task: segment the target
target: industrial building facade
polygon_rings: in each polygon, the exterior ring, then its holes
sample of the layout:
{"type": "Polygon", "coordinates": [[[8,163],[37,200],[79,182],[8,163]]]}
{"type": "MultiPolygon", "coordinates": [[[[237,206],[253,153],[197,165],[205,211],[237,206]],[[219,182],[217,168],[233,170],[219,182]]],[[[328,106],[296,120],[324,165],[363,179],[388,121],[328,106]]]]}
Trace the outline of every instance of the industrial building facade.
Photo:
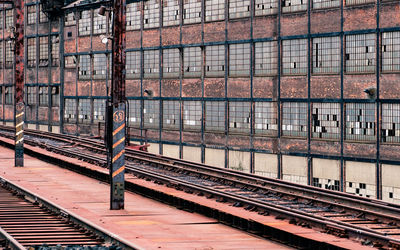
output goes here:
{"type": "MultiPolygon", "coordinates": [[[[127,37],[126,46],[126,92],[128,107],[127,121],[130,138],[138,143],[149,142],[151,152],[299,183],[400,203],[400,154],[400,2],[385,0],[308,0],[150,0],[146,1],[128,1],[126,7],[127,37]]],[[[110,4],[106,1],[74,1],[67,6],[59,17],[50,20],[41,10],[40,3],[31,0],[25,2],[26,106],[26,127],[63,133],[96,135],[104,121],[106,100],[109,94],[111,47],[103,38],[110,38],[112,24],[103,16],[98,15],[99,6],[110,4]]],[[[0,13],[1,41],[0,65],[1,93],[0,117],[5,124],[13,124],[13,52],[7,41],[13,18],[12,9],[5,5],[0,13]]]]}

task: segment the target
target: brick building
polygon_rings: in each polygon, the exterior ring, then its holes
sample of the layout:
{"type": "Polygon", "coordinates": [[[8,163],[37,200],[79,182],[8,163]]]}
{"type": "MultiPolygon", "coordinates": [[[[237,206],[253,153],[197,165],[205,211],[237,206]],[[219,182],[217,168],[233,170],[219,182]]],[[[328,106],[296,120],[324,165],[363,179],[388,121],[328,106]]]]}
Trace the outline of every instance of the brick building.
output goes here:
{"type": "MultiPolygon", "coordinates": [[[[126,7],[127,34],[126,67],[129,135],[138,143],[149,142],[151,152],[286,180],[400,203],[400,154],[400,37],[400,2],[396,0],[309,0],[164,0],[128,1],[126,7]]],[[[110,4],[106,1],[69,1],[60,16],[50,20],[41,10],[39,2],[26,0],[26,125],[30,128],[74,134],[98,134],[98,123],[104,122],[105,102],[109,92],[110,78],[108,68],[112,44],[102,43],[100,36],[108,34],[111,24],[105,16],[98,15],[99,6],[110,4]]],[[[12,54],[7,42],[8,28],[12,22],[13,12],[6,4],[0,13],[1,40],[1,94],[0,119],[6,124],[11,124],[13,119],[12,54]]]]}

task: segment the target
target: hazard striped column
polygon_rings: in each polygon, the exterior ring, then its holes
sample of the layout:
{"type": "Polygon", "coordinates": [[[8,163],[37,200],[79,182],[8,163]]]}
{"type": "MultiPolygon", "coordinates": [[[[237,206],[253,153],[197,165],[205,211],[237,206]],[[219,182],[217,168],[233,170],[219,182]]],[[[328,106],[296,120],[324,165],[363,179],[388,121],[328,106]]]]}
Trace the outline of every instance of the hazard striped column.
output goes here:
{"type": "Polygon", "coordinates": [[[15,163],[15,167],[23,167],[24,165],[24,146],[23,139],[24,139],[23,135],[24,115],[24,106],[23,102],[21,102],[16,105],[15,112],[15,163]]]}
{"type": "Polygon", "coordinates": [[[111,186],[111,196],[110,209],[115,210],[124,208],[124,188],[125,152],[125,103],[120,103],[116,105],[112,105],[112,120],[113,118],[112,127],[112,140],[108,143],[112,143],[111,158],[110,166],[111,186]]]}

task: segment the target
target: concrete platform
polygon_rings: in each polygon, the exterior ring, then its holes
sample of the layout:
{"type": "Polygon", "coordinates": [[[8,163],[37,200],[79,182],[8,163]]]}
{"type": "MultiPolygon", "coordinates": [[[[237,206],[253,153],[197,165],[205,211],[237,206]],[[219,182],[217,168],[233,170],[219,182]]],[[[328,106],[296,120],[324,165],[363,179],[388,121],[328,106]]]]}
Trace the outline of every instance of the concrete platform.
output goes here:
{"type": "Polygon", "coordinates": [[[289,249],[289,247],[257,237],[221,224],[214,220],[198,214],[186,212],[129,192],[126,193],[125,210],[109,211],[109,185],[33,158],[25,154],[25,168],[14,168],[14,151],[0,146],[0,175],[27,189],[100,226],[120,237],[145,249],[289,249]]]}

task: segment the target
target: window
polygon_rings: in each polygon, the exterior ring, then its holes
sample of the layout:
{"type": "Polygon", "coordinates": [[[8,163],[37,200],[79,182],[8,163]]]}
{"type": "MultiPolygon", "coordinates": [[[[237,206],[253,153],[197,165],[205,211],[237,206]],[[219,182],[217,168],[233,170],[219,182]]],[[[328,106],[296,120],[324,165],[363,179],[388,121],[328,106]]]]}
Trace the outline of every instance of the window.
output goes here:
{"type": "Polygon", "coordinates": [[[256,134],[276,135],[277,131],[277,112],[276,103],[272,102],[255,102],[255,120],[254,129],[256,134]]]}
{"type": "Polygon", "coordinates": [[[14,100],[14,96],[13,92],[14,90],[12,86],[6,86],[5,89],[5,104],[8,105],[12,105],[14,100]]]}
{"type": "Polygon", "coordinates": [[[104,99],[94,99],[93,102],[93,118],[94,122],[106,121],[105,120],[105,114],[106,100],[104,99]]]}
{"type": "Polygon", "coordinates": [[[42,9],[42,5],[39,5],[39,22],[42,23],[48,22],[48,18],[46,14],[44,13],[42,9]]]}
{"type": "Polygon", "coordinates": [[[48,87],[39,87],[39,106],[48,106],[48,87]]]}
{"type": "Polygon", "coordinates": [[[90,55],[80,55],[79,58],[79,79],[90,79],[91,72],[90,71],[91,66],[90,63],[90,55]]]}
{"type": "Polygon", "coordinates": [[[179,77],[180,69],[180,53],[179,49],[166,49],[164,50],[163,51],[163,77],[166,78],[177,78],[179,77]]]}
{"type": "Polygon", "coordinates": [[[36,38],[28,38],[27,41],[27,57],[28,67],[34,67],[36,64],[36,38]]]}
{"type": "Polygon", "coordinates": [[[388,71],[386,72],[395,71],[400,71],[400,32],[398,31],[396,32],[386,32],[382,33],[382,71],[388,71]]]}
{"type": "Polygon", "coordinates": [[[255,16],[259,16],[268,15],[274,14],[278,12],[278,0],[255,0],[255,16]]]}
{"type": "Polygon", "coordinates": [[[221,101],[207,101],[205,104],[205,130],[208,131],[225,131],[225,103],[221,101]]]}
{"type": "Polygon", "coordinates": [[[163,2],[163,26],[165,26],[178,25],[180,22],[180,14],[179,1],[177,0],[166,0],[164,1],[163,2]]]}
{"type": "Polygon", "coordinates": [[[60,99],[59,86],[52,86],[51,89],[51,95],[52,107],[58,107],[60,103],[60,99]]]}
{"type": "Polygon", "coordinates": [[[313,178],[313,180],[312,185],[316,187],[322,188],[330,190],[340,191],[340,181],[338,180],[329,179],[319,178],[313,178]]]}
{"type": "Polygon", "coordinates": [[[89,99],[79,99],[78,102],[79,102],[78,109],[78,122],[81,123],[90,123],[91,117],[91,100],[89,99]]]}
{"type": "Polygon", "coordinates": [[[233,44],[229,45],[229,76],[249,76],[250,74],[250,44],[233,44]]]}
{"type": "Polygon", "coordinates": [[[14,55],[13,49],[11,44],[5,43],[5,68],[11,68],[13,67],[14,55]]]}
{"type": "Polygon", "coordinates": [[[383,103],[382,106],[382,129],[381,127],[382,141],[385,142],[394,142],[399,143],[400,141],[400,104],[389,104],[383,103]]]}
{"type": "Polygon", "coordinates": [[[271,41],[269,42],[259,42],[255,43],[255,62],[254,73],[256,76],[269,75],[276,75],[277,73],[278,56],[277,53],[277,42],[275,41],[271,41]]]}
{"type": "Polygon", "coordinates": [[[60,42],[59,44],[59,39],[58,35],[54,35],[52,36],[51,37],[51,58],[52,66],[59,66],[60,62],[59,48],[60,42]]]}
{"type": "Polygon", "coordinates": [[[284,136],[305,137],[307,134],[307,103],[291,102],[283,102],[282,105],[282,135],[284,136]]]}
{"type": "Polygon", "coordinates": [[[0,11],[0,30],[3,29],[3,13],[4,13],[1,9],[0,11]]]}
{"type": "Polygon", "coordinates": [[[282,73],[287,75],[292,74],[294,75],[299,74],[307,74],[307,39],[294,39],[292,40],[282,40],[282,68],[283,72],[282,73]]]}
{"type": "Polygon", "coordinates": [[[139,30],[140,28],[140,21],[141,17],[140,2],[137,2],[133,3],[127,4],[126,11],[126,19],[127,25],[126,29],[129,30],[139,30]]]}
{"type": "Polygon", "coordinates": [[[48,38],[47,36],[45,37],[39,37],[39,66],[48,66],[49,52],[48,38]]]}
{"type": "Polygon", "coordinates": [[[339,7],[340,5],[340,1],[338,0],[313,0],[312,5],[313,3],[313,9],[331,8],[335,7],[339,7]]]}
{"type": "Polygon", "coordinates": [[[371,3],[375,3],[375,1],[373,0],[347,0],[345,1],[346,5],[355,5],[360,4],[371,3]]]}
{"type": "Polygon", "coordinates": [[[159,101],[157,100],[144,100],[143,116],[144,122],[144,127],[147,128],[159,128],[159,101]]]}
{"type": "Polygon", "coordinates": [[[6,11],[5,24],[5,28],[8,29],[9,27],[13,27],[14,25],[14,21],[13,10],[11,9],[7,10],[6,11]]]}
{"type": "Polygon", "coordinates": [[[28,25],[35,24],[36,22],[36,5],[29,5],[31,6],[27,6],[27,23],[28,25]]]}
{"type": "Polygon", "coordinates": [[[321,37],[319,38],[313,38],[313,73],[340,73],[340,37],[321,37]]]}
{"type": "Polygon", "coordinates": [[[303,11],[307,10],[307,0],[282,0],[282,12],[285,13],[292,12],[303,11]]]}
{"type": "Polygon", "coordinates": [[[76,68],[77,63],[76,60],[76,56],[66,56],[64,57],[65,59],[65,68],[76,68]]]}
{"type": "Polygon", "coordinates": [[[375,140],[375,104],[371,103],[348,103],[345,105],[346,119],[346,140],[359,140],[363,141],[368,140],[375,140]]]}
{"type": "Polygon", "coordinates": [[[90,35],[91,29],[91,12],[90,10],[87,10],[80,12],[79,27],[78,31],[79,31],[79,36],[90,35]]]}
{"type": "Polygon", "coordinates": [[[93,34],[99,34],[106,33],[106,28],[107,30],[106,23],[106,16],[103,16],[96,13],[98,13],[98,9],[93,12],[95,13],[93,16],[93,34]]]}
{"type": "Polygon", "coordinates": [[[205,69],[205,75],[209,77],[223,77],[225,73],[225,46],[223,45],[217,45],[213,46],[206,46],[205,49],[205,64],[206,62],[205,69]]]}
{"type": "Polygon", "coordinates": [[[26,87],[26,101],[27,105],[36,105],[37,103],[36,98],[37,94],[36,93],[36,87],[26,87]]]}
{"type": "Polygon", "coordinates": [[[136,51],[132,52],[126,52],[126,77],[129,78],[140,78],[141,74],[140,75],[141,63],[141,52],[139,51],[136,51]]]}
{"type": "Polygon", "coordinates": [[[376,54],[375,49],[375,34],[361,34],[357,35],[350,35],[346,36],[346,62],[345,60],[346,69],[345,67],[347,73],[360,72],[375,72],[375,58],[376,54]]]}
{"type": "Polygon", "coordinates": [[[3,41],[0,41],[0,70],[3,66],[4,61],[3,50],[3,43],[4,45],[3,41]]]}
{"type": "Polygon", "coordinates": [[[4,87],[0,86],[0,104],[4,103],[3,102],[3,88],[4,87]]]}
{"type": "Polygon", "coordinates": [[[154,28],[159,27],[160,5],[159,0],[150,0],[145,2],[144,3],[144,28],[154,28]]]}
{"type": "Polygon", "coordinates": [[[64,106],[64,122],[68,123],[72,123],[76,121],[76,100],[74,99],[65,99],[64,106]]]}
{"type": "Polygon", "coordinates": [[[184,101],[183,104],[183,129],[188,130],[199,130],[201,129],[202,119],[202,108],[201,101],[184,101]]]}
{"type": "Polygon", "coordinates": [[[65,26],[71,26],[76,24],[75,13],[71,12],[69,14],[68,12],[65,16],[65,26]]]}
{"type": "Polygon", "coordinates": [[[180,125],[180,105],[179,101],[163,101],[163,128],[175,129],[179,129],[180,125]]]}
{"type": "Polygon", "coordinates": [[[106,78],[107,70],[107,58],[106,54],[94,54],[93,57],[93,79],[104,79],[106,78]]]}
{"type": "MultiPolygon", "coordinates": [[[[158,78],[159,76],[159,50],[148,50],[144,51],[144,78],[158,78]]],[[[139,62],[140,64],[140,59],[139,62]]]]}
{"type": "Polygon", "coordinates": [[[200,23],[201,21],[201,9],[202,5],[201,0],[183,0],[183,23],[185,24],[196,23],[200,23]]]}
{"type": "Polygon", "coordinates": [[[184,57],[183,61],[184,67],[184,76],[187,77],[200,77],[201,75],[202,56],[202,52],[200,47],[187,47],[189,48],[184,48],[183,53],[184,51],[184,57]]]}
{"type": "Polygon", "coordinates": [[[239,18],[246,17],[250,16],[250,0],[229,0],[229,18],[239,18]]]}
{"type": "Polygon", "coordinates": [[[230,102],[229,105],[229,131],[232,132],[236,132],[249,133],[250,131],[250,121],[251,123],[250,115],[250,102],[230,102]]]}
{"type": "Polygon", "coordinates": [[[225,18],[225,0],[206,0],[205,3],[205,20],[207,21],[211,21],[224,20],[225,18]]]}
{"type": "Polygon", "coordinates": [[[134,127],[140,127],[141,117],[141,101],[139,100],[129,100],[129,118],[128,120],[129,126],[134,127]]]}
{"type": "Polygon", "coordinates": [[[340,139],[340,107],[339,103],[312,103],[312,138],[336,139],[340,139]]]}

